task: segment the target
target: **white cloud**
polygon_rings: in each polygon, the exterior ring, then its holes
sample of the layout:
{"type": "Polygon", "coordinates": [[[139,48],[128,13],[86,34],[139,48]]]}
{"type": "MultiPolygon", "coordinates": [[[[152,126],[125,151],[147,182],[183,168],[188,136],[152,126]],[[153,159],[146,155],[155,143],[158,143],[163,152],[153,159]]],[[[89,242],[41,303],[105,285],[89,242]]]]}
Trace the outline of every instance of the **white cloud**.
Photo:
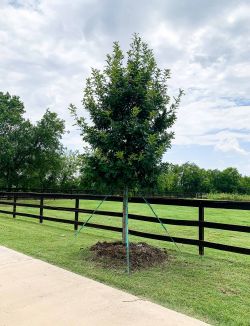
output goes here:
{"type": "Polygon", "coordinates": [[[195,145],[212,146],[217,150],[224,152],[235,152],[244,155],[248,154],[248,151],[241,147],[240,142],[246,142],[250,144],[250,106],[227,107],[231,103],[225,100],[213,103],[204,101],[191,103],[179,110],[177,122],[174,128],[175,134],[174,144],[179,145],[195,145]]]}
{"type": "Polygon", "coordinates": [[[235,152],[242,155],[248,155],[249,153],[247,151],[240,147],[240,145],[237,139],[237,138],[234,137],[230,135],[219,135],[222,137],[219,137],[218,141],[215,145],[215,149],[224,152],[235,152]]]}
{"type": "MultiPolygon", "coordinates": [[[[48,106],[67,121],[67,129],[72,129],[72,121],[66,108],[72,102],[80,107],[85,78],[90,74],[90,67],[102,67],[105,61],[105,56],[111,49],[113,40],[120,40],[122,47],[126,50],[133,32],[139,32],[154,50],[158,61],[161,67],[172,68],[172,78],[169,90],[174,94],[179,87],[184,89],[186,94],[178,114],[178,119],[174,129],[177,135],[174,144],[183,145],[209,145],[224,153],[233,152],[240,156],[244,155],[248,152],[241,143],[249,143],[250,125],[250,26],[248,22],[250,14],[250,1],[228,0],[213,1],[209,0],[198,1],[194,0],[172,1],[150,0],[126,1],[104,0],[76,0],[70,3],[65,0],[0,0],[0,76],[0,89],[20,96],[24,102],[27,110],[27,116],[34,120],[38,120],[48,106]]],[[[82,146],[78,132],[65,135],[65,144],[73,148],[82,146]]]]}

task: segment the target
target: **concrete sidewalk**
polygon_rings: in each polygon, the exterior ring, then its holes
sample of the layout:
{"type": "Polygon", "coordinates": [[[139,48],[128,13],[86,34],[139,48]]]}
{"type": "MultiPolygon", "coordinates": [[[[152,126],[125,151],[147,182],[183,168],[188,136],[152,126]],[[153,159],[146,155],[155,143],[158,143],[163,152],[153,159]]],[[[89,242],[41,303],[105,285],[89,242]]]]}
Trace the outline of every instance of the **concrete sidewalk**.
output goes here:
{"type": "Polygon", "coordinates": [[[207,324],[152,303],[148,301],[142,300],[134,296],[92,280],[14,251],[0,246],[0,326],[8,326],[13,325],[20,326],[24,325],[29,326],[65,325],[70,326],[114,326],[169,326],[199,326],[207,324]]]}

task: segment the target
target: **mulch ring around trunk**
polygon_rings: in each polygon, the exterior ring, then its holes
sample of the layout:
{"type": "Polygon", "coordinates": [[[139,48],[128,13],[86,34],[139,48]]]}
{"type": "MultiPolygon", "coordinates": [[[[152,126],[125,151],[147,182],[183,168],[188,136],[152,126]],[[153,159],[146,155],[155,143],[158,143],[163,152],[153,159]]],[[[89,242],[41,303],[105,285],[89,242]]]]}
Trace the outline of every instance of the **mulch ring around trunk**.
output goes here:
{"type": "MultiPolygon", "coordinates": [[[[159,265],[163,263],[168,260],[169,256],[166,250],[155,247],[143,242],[138,243],[130,243],[130,266],[131,270],[136,270],[140,269],[159,265]]],[[[126,266],[126,247],[120,242],[98,242],[89,249],[92,253],[92,260],[102,264],[104,267],[111,268],[118,268],[126,266]]]]}

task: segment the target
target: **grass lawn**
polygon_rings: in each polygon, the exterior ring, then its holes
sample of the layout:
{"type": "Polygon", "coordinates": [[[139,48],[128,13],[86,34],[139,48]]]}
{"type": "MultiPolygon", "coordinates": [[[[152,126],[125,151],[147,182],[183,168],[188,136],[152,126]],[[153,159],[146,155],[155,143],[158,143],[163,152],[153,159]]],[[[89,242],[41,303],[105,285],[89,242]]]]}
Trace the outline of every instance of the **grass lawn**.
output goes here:
{"type": "MultiPolygon", "coordinates": [[[[250,325],[250,256],[228,253],[205,248],[205,257],[199,257],[197,247],[178,244],[182,252],[177,251],[175,246],[171,243],[148,240],[144,240],[156,246],[167,248],[171,256],[170,260],[163,266],[135,272],[128,276],[123,269],[103,269],[90,260],[89,247],[98,241],[110,241],[120,239],[121,235],[115,232],[86,228],[81,231],[78,236],[74,237],[73,225],[69,225],[45,221],[40,225],[38,220],[22,217],[14,219],[9,215],[0,214],[0,244],[38,258],[80,274],[124,290],[158,303],[162,305],[217,325],[250,325]]],[[[212,221],[246,225],[250,225],[250,211],[244,211],[213,209],[205,209],[205,220],[212,221]]],[[[245,233],[205,229],[205,240],[250,248],[250,239],[249,234],[245,233]]],[[[172,218],[197,219],[198,213],[198,208],[154,205],[156,211],[160,217],[172,218]]],[[[166,233],[158,223],[152,223],[136,221],[130,221],[130,228],[143,231],[161,234],[166,233]]],[[[198,229],[195,227],[167,226],[171,235],[197,239],[198,229]]],[[[117,217],[94,216],[90,222],[121,226],[121,219],[117,217]]],[[[129,212],[152,216],[149,208],[144,204],[130,204],[129,212]]],[[[73,212],[44,211],[44,215],[48,216],[73,219],[73,212]]],[[[73,207],[75,201],[67,200],[47,200],[44,204],[73,207]]],[[[114,211],[121,211],[121,203],[107,202],[99,209],[114,211]]],[[[93,201],[81,201],[81,208],[95,208],[98,204],[93,201]]],[[[38,209],[17,207],[17,212],[38,213],[38,209]]],[[[84,221],[90,215],[80,214],[79,220],[84,221]]],[[[130,241],[143,241],[142,238],[131,237],[130,241]]],[[[11,207],[0,205],[0,209],[11,209],[11,207]]]]}
{"type": "Polygon", "coordinates": [[[244,194],[226,193],[209,193],[204,196],[208,199],[223,200],[227,200],[244,201],[250,201],[250,195],[244,194]]]}

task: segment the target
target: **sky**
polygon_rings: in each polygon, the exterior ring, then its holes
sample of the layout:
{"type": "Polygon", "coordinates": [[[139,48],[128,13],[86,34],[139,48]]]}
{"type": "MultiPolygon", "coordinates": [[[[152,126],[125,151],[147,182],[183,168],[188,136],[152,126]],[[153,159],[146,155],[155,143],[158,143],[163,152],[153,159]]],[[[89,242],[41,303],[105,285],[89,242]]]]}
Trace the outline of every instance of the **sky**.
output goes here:
{"type": "Polygon", "coordinates": [[[67,132],[62,140],[69,149],[82,151],[83,143],[68,111],[70,102],[79,107],[79,114],[86,116],[81,104],[85,80],[90,75],[91,67],[102,69],[104,67],[106,54],[111,52],[113,41],[119,41],[124,52],[128,50],[132,34],[136,32],[146,41],[153,50],[159,67],[170,69],[172,77],[169,84],[170,95],[177,94],[180,87],[186,91],[177,114],[177,121],[174,126],[175,138],[170,149],[164,155],[164,161],[176,163],[193,162],[204,168],[221,169],[231,166],[237,167],[242,174],[250,175],[250,1],[219,0],[125,0],[0,0],[0,91],[20,96],[25,105],[27,118],[35,122],[42,116],[48,107],[66,121],[67,132]]]}

